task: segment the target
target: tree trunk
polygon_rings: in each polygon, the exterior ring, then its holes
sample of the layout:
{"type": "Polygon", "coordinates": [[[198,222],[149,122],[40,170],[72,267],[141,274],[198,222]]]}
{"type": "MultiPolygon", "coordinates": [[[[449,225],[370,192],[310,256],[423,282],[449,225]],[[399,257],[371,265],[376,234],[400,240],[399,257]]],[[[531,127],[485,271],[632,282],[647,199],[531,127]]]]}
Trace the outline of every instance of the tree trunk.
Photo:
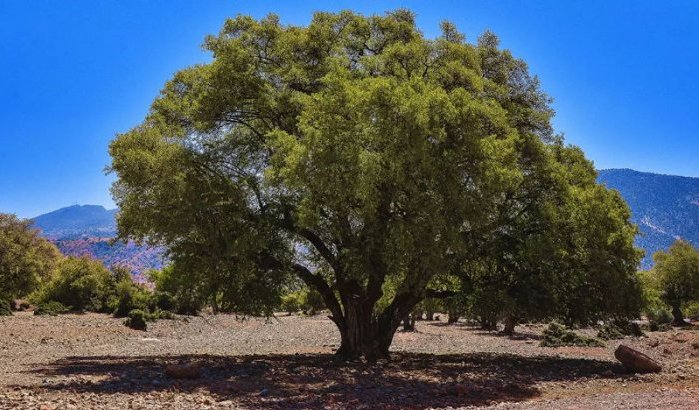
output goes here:
{"type": "Polygon", "coordinates": [[[687,324],[684,320],[684,315],[680,307],[681,306],[676,305],[672,307],[673,323],[674,325],[679,326],[684,326],[687,324]]]}
{"type": "Polygon", "coordinates": [[[486,316],[482,316],[480,319],[481,329],[483,330],[487,330],[489,331],[497,329],[497,322],[491,318],[490,318],[486,316]]]}
{"type": "Polygon", "coordinates": [[[413,316],[409,314],[404,317],[403,322],[403,331],[407,332],[411,332],[415,331],[415,321],[413,316]]]}
{"type": "Polygon", "coordinates": [[[379,359],[389,358],[389,349],[395,333],[402,321],[412,310],[421,298],[411,293],[397,295],[385,310],[377,315],[374,311],[375,302],[371,299],[363,300],[350,296],[343,297],[343,315],[341,320],[334,320],[341,334],[341,343],[336,355],[345,360],[356,360],[362,357],[369,362],[375,362],[379,359]]]}
{"type": "Polygon", "coordinates": [[[362,356],[369,362],[374,362],[379,359],[388,358],[390,345],[397,327],[390,326],[381,322],[367,314],[359,303],[357,303],[349,306],[345,305],[344,325],[339,327],[341,335],[341,343],[336,355],[342,359],[351,361],[360,359],[362,356]]]}
{"type": "Polygon", "coordinates": [[[452,324],[458,322],[459,316],[457,309],[449,309],[448,314],[448,319],[447,323],[449,324],[452,324]]]}
{"type": "Polygon", "coordinates": [[[515,328],[517,322],[514,317],[513,317],[509,315],[505,318],[504,324],[504,328],[503,333],[509,336],[511,336],[514,334],[515,328]]]}
{"type": "Polygon", "coordinates": [[[429,321],[433,321],[435,320],[434,317],[435,312],[431,310],[427,310],[426,313],[426,320],[429,321]]]}

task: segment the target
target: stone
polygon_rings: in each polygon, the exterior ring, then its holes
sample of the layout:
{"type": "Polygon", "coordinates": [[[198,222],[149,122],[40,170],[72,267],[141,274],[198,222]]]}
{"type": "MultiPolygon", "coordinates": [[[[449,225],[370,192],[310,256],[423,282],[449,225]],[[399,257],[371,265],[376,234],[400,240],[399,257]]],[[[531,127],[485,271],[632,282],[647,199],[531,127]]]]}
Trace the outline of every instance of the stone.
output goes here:
{"type": "Polygon", "coordinates": [[[621,362],[627,370],[636,373],[655,373],[660,372],[662,368],[660,364],[645,354],[630,347],[624,345],[620,345],[614,352],[615,358],[621,362]]]}
{"type": "Polygon", "coordinates": [[[191,364],[180,364],[176,365],[169,365],[165,367],[165,376],[169,378],[176,379],[195,379],[200,377],[201,373],[200,369],[197,365],[191,364]]]}

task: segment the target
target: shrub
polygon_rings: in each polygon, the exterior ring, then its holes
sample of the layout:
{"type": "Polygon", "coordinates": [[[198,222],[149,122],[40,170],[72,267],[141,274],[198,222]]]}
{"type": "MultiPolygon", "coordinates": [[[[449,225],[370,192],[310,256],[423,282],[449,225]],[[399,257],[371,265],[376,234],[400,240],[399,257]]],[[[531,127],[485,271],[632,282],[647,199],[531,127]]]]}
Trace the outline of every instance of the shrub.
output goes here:
{"type": "Polygon", "coordinates": [[[124,323],[130,328],[137,330],[141,330],[146,331],[147,329],[146,319],[146,315],[143,310],[138,309],[134,309],[128,313],[128,316],[124,323]]]}
{"type": "Polygon", "coordinates": [[[653,309],[649,310],[646,316],[648,319],[648,324],[652,326],[653,324],[658,325],[662,325],[667,324],[672,322],[672,313],[668,310],[664,308],[659,308],[657,309],[653,309]]]}
{"type": "Polygon", "coordinates": [[[65,313],[71,309],[61,303],[56,301],[47,301],[49,302],[40,303],[34,311],[34,315],[42,315],[57,316],[58,314],[65,313]]]}
{"type": "Polygon", "coordinates": [[[65,306],[70,306],[75,310],[104,311],[106,307],[108,286],[111,274],[101,262],[85,257],[68,257],[60,262],[56,275],[36,294],[35,298],[39,304],[53,301],[59,302],[65,306]]]}
{"type": "Polygon", "coordinates": [[[125,317],[133,310],[137,310],[146,311],[154,309],[154,301],[152,293],[147,289],[135,283],[130,279],[119,282],[116,286],[115,298],[109,303],[114,317],[125,317]]]}
{"type": "Polygon", "coordinates": [[[299,312],[301,304],[297,292],[294,292],[289,294],[282,296],[281,301],[281,309],[289,314],[299,312]]]}
{"type": "Polygon", "coordinates": [[[649,331],[658,332],[664,332],[668,331],[672,329],[672,327],[670,323],[665,323],[649,322],[649,324],[645,325],[644,328],[645,329],[649,331]]]}
{"type": "Polygon", "coordinates": [[[201,311],[205,304],[206,297],[204,296],[205,292],[201,289],[203,281],[191,272],[184,269],[176,269],[174,265],[170,265],[160,270],[152,270],[146,273],[155,285],[156,291],[156,304],[160,309],[172,311],[184,315],[196,315],[201,311]]]}
{"type": "Polygon", "coordinates": [[[10,316],[12,315],[11,306],[11,302],[5,299],[0,299],[0,316],[10,316]]]}
{"type": "Polygon", "coordinates": [[[622,339],[627,336],[633,336],[638,337],[643,336],[643,332],[639,324],[635,322],[629,321],[614,320],[607,323],[600,329],[597,336],[599,339],[606,340],[622,339]]]}
{"type": "Polygon", "coordinates": [[[325,308],[325,305],[322,297],[319,292],[305,288],[300,290],[292,292],[282,296],[281,303],[282,309],[290,313],[299,311],[300,310],[307,315],[313,315],[325,308]]]}
{"type": "Polygon", "coordinates": [[[694,321],[699,320],[699,302],[692,302],[685,307],[684,312],[685,310],[685,315],[690,319],[694,321]]]}
{"type": "Polygon", "coordinates": [[[543,332],[542,336],[543,336],[540,346],[550,347],[573,346],[579,346],[600,347],[605,345],[598,339],[579,335],[565,327],[565,326],[556,322],[551,322],[543,332]]]}
{"type": "Polygon", "coordinates": [[[164,310],[157,309],[151,312],[149,311],[145,312],[145,317],[146,321],[150,322],[154,322],[158,320],[164,319],[169,320],[174,320],[175,316],[172,312],[164,310]]]}

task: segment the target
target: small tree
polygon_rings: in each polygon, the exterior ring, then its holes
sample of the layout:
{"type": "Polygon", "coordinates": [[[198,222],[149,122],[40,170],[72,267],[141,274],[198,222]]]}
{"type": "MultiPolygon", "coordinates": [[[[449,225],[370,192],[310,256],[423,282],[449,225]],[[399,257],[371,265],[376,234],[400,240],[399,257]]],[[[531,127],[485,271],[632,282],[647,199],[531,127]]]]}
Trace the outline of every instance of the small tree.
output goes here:
{"type": "Polygon", "coordinates": [[[687,302],[699,299],[699,251],[688,242],[678,239],[666,252],[662,251],[656,252],[653,257],[655,264],[653,270],[657,276],[658,283],[661,291],[661,298],[671,307],[675,325],[686,325],[682,308],[687,302]]]}
{"type": "Polygon", "coordinates": [[[61,258],[61,254],[55,246],[48,241],[40,237],[38,231],[32,227],[32,222],[28,220],[22,220],[13,215],[5,214],[0,214],[0,299],[8,300],[19,297],[25,296],[37,288],[36,287],[50,278],[61,258]]]}

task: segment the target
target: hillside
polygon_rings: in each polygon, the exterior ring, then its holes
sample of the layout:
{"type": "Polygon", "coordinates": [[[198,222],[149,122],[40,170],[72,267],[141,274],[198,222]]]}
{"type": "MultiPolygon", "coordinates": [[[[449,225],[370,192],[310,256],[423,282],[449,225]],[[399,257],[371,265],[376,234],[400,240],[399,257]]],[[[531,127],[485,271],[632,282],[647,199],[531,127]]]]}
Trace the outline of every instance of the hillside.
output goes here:
{"type": "Polygon", "coordinates": [[[33,218],[35,225],[42,230],[42,233],[45,237],[53,239],[65,239],[78,238],[86,236],[97,236],[112,237],[116,235],[116,225],[115,218],[117,209],[107,210],[103,206],[93,205],[75,205],[56,210],[33,218]]]}
{"type": "Polygon", "coordinates": [[[133,242],[113,242],[116,232],[116,209],[108,210],[101,206],[91,205],[76,205],[61,209],[33,218],[35,226],[41,230],[43,236],[54,242],[63,253],[67,255],[78,256],[87,255],[103,261],[106,266],[121,265],[129,267],[135,274],[139,274],[149,269],[160,269],[163,265],[163,257],[164,253],[162,249],[137,244],[133,242]]]}
{"type": "Polygon", "coordinates": [[[629,204],[633,214],[633,221],[640,226],[641,234],[637,240],[637,244],[647,252],[642,264],[643,268],[648,268],[652,266],[652,256],[655,251],[666,249],[679,237],[699,246],[699,178],[665,175],[641,172],[628,169],[610,169],[599,171],[599,181],[609,187],[618,190],[629,204]]]}

